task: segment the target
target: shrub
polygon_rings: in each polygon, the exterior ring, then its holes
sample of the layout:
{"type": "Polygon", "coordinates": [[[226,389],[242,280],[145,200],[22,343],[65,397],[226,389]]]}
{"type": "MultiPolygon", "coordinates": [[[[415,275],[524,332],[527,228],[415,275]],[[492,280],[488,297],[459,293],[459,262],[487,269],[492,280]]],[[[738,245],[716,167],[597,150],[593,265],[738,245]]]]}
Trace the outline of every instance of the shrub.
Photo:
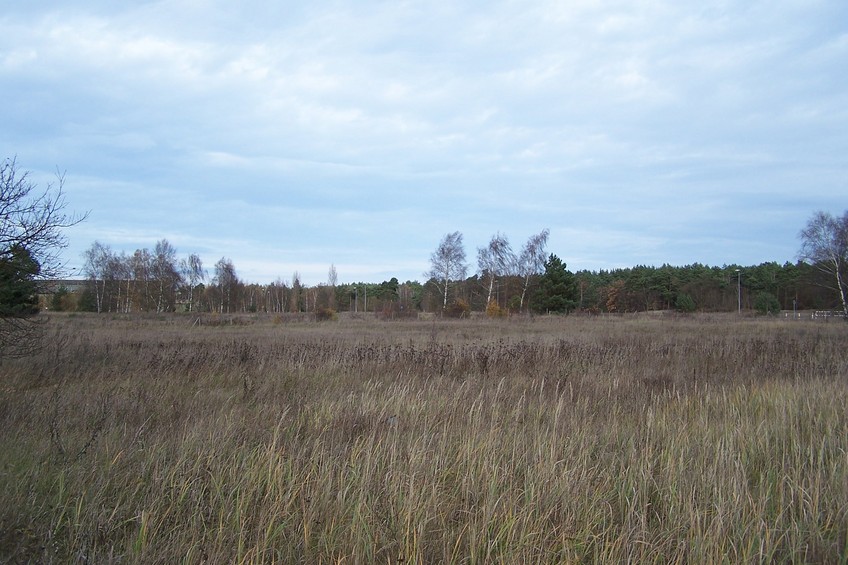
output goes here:
{"type": "Polygon", "coordinates": [[[777,313],[781,310],[779,300],[773,294],[766,292],[761,292],[756,295],[754,303],[754,308],[757,313],[765,315],[772,313],[777,313]]]}
{"type": "Polygon", "coordinates": [[[316,321],[331,321],[337,319],[337,314],[335,310],[331,308],[324,307],[318,308],[315,312],[315,317],[316,321]]]}
{"type": "Polygon", "coordinates": [[[678,311],[683,312],[690,313],[696,311],[696,305],[694,301],[690,295],[683,293],[680,294],[679,293],[675,302],[675,306],[678,311]]]}
{"type": "Polygon", "coordinates": [[[81,293],[77,302],[77,310],[83,312],[97,312],[96,295],[91,285],[87,285],[81,293]]]}
{"type": "Polygon", "coordinates": [[[492,318],[502,318],[507,316],[508,310],[501,308],[495,300],[490,300],[488,304],[486,309],[486,313],[487,317],[492,318]]]}
{"type": "Polygon", "coordinates": [[[68,289],[62,284],[54,293],[51,299],[50,305],[50,309],[54,311],[62,311],[69,310],[68,304],[70,296],[68,289]]]}
{"type": "Polygon", "coordinates": [[[457,299],[445,308],[444,313],[445,316],[451,318],[469,318],[471,308],[467,301],[461,299],[457,299]]]}

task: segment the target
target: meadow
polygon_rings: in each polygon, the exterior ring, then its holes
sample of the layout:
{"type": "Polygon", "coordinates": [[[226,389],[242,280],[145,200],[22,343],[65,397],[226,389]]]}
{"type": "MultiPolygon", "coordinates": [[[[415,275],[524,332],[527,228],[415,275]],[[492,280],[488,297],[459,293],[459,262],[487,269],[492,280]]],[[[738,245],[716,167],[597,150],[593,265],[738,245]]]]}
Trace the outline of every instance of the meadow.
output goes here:
{"type": "Polygon", "coordinates": [[[848,324],[745,318],[730,315],[514,318],[503,320],[388,321],[350,317],[328,322],[249,316],[226,319],[212,317],[52,315],[43,351],[37,357],[0,361],[0,562],[90,563],[846,563],[848,553],[848,324]]]}

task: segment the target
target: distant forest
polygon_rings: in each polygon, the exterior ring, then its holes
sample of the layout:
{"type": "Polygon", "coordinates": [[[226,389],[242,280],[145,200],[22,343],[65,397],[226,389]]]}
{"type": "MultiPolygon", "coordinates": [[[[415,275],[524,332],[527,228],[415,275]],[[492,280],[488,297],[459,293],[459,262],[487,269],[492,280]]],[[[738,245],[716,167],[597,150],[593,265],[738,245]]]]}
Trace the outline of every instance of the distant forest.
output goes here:
{"type": "MultiPolygon", "coordinates": [[[[328,282],[312,286],[302,284],[297,272],[289,280],[263,284],[242,282],[232,261],[224,257],[208,272],[195,254],[182,259],[165,239],[152,250],[141,249],[130,255],[116,253],[96,241],[86,253],[86,282],[73,292],[61,284],[43,299],[48,310],[108,312],[219,312],[313,313],[327,317],[337,312],[367,312],[388,318],[416,316],[423,311],[457,317],[480,311],[492,316],[531,312],[625,313],[658,310],[725,312],[738,310],[772,313],[782,310],[827,310],[839,307],[839,297],[826,274],[809,263],[768,262],[753,266],[727,265],[714,268],[696,263],[684,266],[647,266],[595,271],[583,270],[571,273],[555,254],[547,255],[543,264],[522,276],[517,268],[508,268],[496,277],[490,269],[480,268],[475,274],[447,281],[449,293],[445,293],[445,281],[433,276],[425,283],[392,279],[386,281],[337,284],[335,267],[329,266],[328,282]]],[[[478,250],[478,266],[485,266],[485,247],[478,250]]]]}

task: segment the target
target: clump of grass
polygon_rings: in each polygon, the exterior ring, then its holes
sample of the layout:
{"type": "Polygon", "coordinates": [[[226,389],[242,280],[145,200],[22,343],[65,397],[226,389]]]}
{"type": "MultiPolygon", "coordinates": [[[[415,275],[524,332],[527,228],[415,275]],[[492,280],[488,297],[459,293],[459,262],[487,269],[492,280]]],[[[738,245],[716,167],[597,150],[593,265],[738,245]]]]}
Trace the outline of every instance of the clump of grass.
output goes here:
{"type": "Polygon", "coordinates": [[[842,326],[736,321],[721,317],[668,320],[581,318],[430,323],[341,320],[336,324],[295,323],[283,325],[256,316],[251,325],[203,326],[136,318],[113,320],[79,316],[55,319],[51,343],[39,357],[0,364],[0,559],[15,562],[474,562],[841,562],[848,556],[848,421],[846,414],[848,363],[842,326]]]}

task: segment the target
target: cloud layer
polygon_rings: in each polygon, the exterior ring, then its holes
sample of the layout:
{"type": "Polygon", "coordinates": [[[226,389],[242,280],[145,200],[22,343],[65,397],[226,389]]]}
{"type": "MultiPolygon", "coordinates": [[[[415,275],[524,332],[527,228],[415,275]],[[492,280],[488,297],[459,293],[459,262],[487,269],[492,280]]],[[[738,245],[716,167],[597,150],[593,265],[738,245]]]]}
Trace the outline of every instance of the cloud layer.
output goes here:
{"type": "Polygon", "coordinates": [[[446,231],[464,231],[469,257],[497,231],[508,234],[517,248],[532,233],[551,228],[550,248],[575,269],[670,263],[746,264],[794,259],[797,232],[815,208],[839,212],[845,208],[848,93],[843,65],[848,58],[848,6],[841,2],[527,2],[523,3],[317,2],[301,8],[262,2],[184,0],[131,3],[90,2],[36,3],[15,9],[0,19],[0,77],[4,83],[0,151],[46,180],[57,165],[66,170],[72,206],[93,211],[88,222],[71,233],[70,262],[95,239],[129,251],[167,237],[182,253],[199,252],[209,266],[222,255],[232,258],[244,279],[266,282],[299,271],[306,282],[324,281],[330,262],[337,265],[340,281],[421,278],[432,250],[446,231]]]}

